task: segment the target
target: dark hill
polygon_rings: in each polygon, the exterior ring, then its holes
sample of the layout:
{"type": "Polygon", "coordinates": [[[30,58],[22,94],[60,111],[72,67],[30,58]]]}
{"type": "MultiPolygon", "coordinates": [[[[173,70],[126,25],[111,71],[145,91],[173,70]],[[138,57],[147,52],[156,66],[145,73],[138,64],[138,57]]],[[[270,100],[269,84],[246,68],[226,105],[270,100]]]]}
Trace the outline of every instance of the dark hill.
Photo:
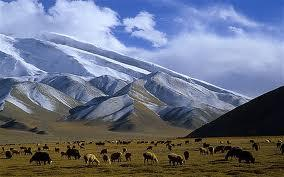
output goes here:
{"type": "Polygon", "coordinates": [[[284,135],[284,86],[283,86],[264,94],[246,103],[221,116],[217,119],[197,129],[186,137],[215,137],[238,136],[259,136],[284,135]]]}

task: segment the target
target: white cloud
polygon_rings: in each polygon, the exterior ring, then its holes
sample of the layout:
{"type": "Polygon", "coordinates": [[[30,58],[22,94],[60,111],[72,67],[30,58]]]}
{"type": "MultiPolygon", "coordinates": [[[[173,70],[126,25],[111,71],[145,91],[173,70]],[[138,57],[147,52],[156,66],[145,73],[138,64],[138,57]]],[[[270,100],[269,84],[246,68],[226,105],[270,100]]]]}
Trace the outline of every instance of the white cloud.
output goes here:
{"type": "Polygon", "coordinates": [[[0,33],[8,34],[20,37],[30,37],[35,36],[44,31],[49,31],[71,35],[82,40],[86,40],[99,46],[119,51],[123,51],[127,49],[112,33],[112,29],[121,24],[120,23],[117,13],[108,8],[99,7],[92,1],[81,1],[57,0],[55,5],[46,12],[44,10],[42,4],[35,0],[19,0],[8,3],[6,2],[0,1],[0,33]]]}
{"type": "Polygon", "coordinates": [[[123,21],[123,25],[125,25],[125,28],[126,32],[131,33],[131,35],[136,37],[144,39],[150,41],[153,45],[155,47],[159,47],[163,46],[167,44],[167,41],[166,34],[155,29],[155,26],[156,24],[154,20],[154,16],[148,12],[142,11],[136,17],[132,18],[125,18],[123,21]]]}
{"type": "Polygon", "coordinates": [[[157,49],[152,51],[139,50],[132,54],[140,58],[148,58],[149,61],[156,63],[187,75],[210,82],[229,89],[252,96],[258,95],[284,84],[284,41],[280,39],[276,39],[269,34],[262,32],[262,28],[266,28],[266,26],[252,20],[237,12],[231,7],[220,6],[219,9],[215,6],[204,9],[198,9],[190,7],[182,8],[188,10],[182,12],[182,15],[177,17],[175,23],[181,23],[183,28],[181,28],[179,33],[169,38],[168,43],[163,49],[157,49]],[[229,30],[236,35],[228,34],[223,33],[229,30]],[[251,30],[246,31],[247,27],[251,30]],[[216,27],[217,26],[216,30],[211,30],[216,27]],[[219,30],[223,32],[215,31],[219,30]]]}
{"type": "Polygon", "coordinates": [[[243,29],[238,27],[233,26],[229,26],[228,29],[232,32],[238,35],[243,35],[244,33],[243,29]]]}

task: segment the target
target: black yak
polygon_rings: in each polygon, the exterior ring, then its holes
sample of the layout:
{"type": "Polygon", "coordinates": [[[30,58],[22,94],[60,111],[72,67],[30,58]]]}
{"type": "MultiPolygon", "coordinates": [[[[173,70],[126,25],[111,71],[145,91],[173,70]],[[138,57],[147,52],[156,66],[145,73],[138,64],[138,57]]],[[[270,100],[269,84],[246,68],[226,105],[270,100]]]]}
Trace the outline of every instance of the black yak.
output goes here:
{"type": "Polygon", "coordinates": [[[37,164],[41,165],[41,161],[42,163],[43,161],[45,166],[46,162],[48,162],[48,164],[51,164],[52,162],[50,157],[48,153],[46,152],[36,152],[32,157],[30,160],[30,163],[34,161],[38,162],[37,163],[37,164]]]}

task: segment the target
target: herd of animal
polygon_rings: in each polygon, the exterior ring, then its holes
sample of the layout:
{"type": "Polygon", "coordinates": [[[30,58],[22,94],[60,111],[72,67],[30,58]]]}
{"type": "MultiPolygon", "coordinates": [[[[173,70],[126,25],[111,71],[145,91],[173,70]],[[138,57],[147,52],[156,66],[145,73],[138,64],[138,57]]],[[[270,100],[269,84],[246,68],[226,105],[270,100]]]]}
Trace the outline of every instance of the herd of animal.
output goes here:
{"type": "MultiPolygon", "coordinates": [[[[177,154],[172,152],[174,147],[182,146],[183,143],[174,144],[169,140],[167,141],[137,141],[136,144],[149,144],[145,146],[145,150],[142,154],[144,160],[144,164],[158,164],[159,162],[157,155],[152,151],[154,147],[162,145],[171,152],[167,155],[169,164],[174,166],[178,165],[182,165],[189,159],[190,155],[189,151],[187,150],[182,154],[177,154]]],[[[218,153],[226,153],[224,158],[227,160],[234,158],[237,158],[240,163],[244,161],[247,163],[254,163],[255,159],[253,155],[250,151],[245,150],[241,147],[236,146],[232,146],[230,141],[226,141],[226,146],[224,142],[220,141],[220,145],[216,146],[215,147],[205,142],[203,143],[201,137],[194,140],[196,143],[201,142],[201,146],[199,149],[200,155],[212,155],[218,153]]],[[[10,159],[16,156],[21,154],[28,155],[33,155],[30,159],[30,163],[35,162],[39,165],[44,164],[51,164],[52,162],[51,158],[49,154],[51,150],[47,144],[43,145],[37,144],[37,148],[33,152],[31,147],[20,146],[18,150],[13,147],[18,146],[15,144],[2,145],[2,150],[5,155],[6,159],[10,159]],[[9,147],[7,150],[6,146],[9,147]]],[[[80,149],[85,149],[86,144],[94,144],[91,142],[87,143],[84,141],[76,141],[72,142],[67,142],[66,151],[60,151],[60,147],[55,147],[54,150],[55,153],[60,153],[62,158],[73,159],[77,160],[81,158],[80,149]]],[[[132,153],[128,151],[127,147],[123,147],[121,152],[114,152],[108,155],[108,148],[102,148],[100,155],[103,162],[110,164],[116,162],[121,162],[123,158],[127,161],[131,162],[132,157],[132,153]]],[[[100,165],[100,161],[98,157],[91,153],[86,153],[83,157],[85,163],[89,165],[95,164],[96,165],[100,165]]],[[[108,143],[115,144],[121,144],[126,146],[132,143],[136,143],[133,141],[108,141],[104,142],[98,142],[94,143],[98,146],[104,146],[108,143]]],[[[284,144],[281,139],[276,142],[276,147],[283,156],[284,153],[284,144]]],[[[254,141],[255,140],[250,140],[252,150],[259,151],[260,149],[260,144],[254,141]]],[[[184,145],[189,144],[189,140],[184,141],[184,145]]],[[[267,139],[266,142],[271,144],[271,140],[267,139]]],[[[57,142],[56,145],[60,145],[57,142]]]]}

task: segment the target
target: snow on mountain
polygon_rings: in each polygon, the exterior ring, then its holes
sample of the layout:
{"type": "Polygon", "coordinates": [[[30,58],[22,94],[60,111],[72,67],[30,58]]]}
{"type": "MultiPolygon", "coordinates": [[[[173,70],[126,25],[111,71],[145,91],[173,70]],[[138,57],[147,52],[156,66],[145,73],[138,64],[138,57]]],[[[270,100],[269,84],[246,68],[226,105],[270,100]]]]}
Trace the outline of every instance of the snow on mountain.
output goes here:
{"type": "Polygon", "coordinates": [[[0,59],[1,57],[0,64],[0,77],[5,77],[5,76],[9,77],[14,76],[18,76],[33,75],[43,73],[41,70],[35,67],[31,64],[26,63],[24,59],[20,57],[18,50],[13,46],[16,40],[10,37],[0,34],[0,59]]]}
{"type": "Polygon", "coordinates": [[[109,95],[113,95],[124,87],[128,84],[127,82],[119,79],[117,79],[111,76],[106,75],[102,75],[104,76],[101,76],[91,79],[89,82],[91,85],[99,89],[105,93],[105,94],[109,95]]]}
{"type": "Polygon", "coordinates": [[[2,98],[3,107],[5,110],[5,102],[11,103],[27,113],[33,113],[36,108],[35,105],[49,111],[61,113],[62,109],[70,109],[79,105],[79,102],[74,99],[55,89],[47,85],[39,83],[31,82],[21,82],[11,79],[4,79],[0,81],[0,83],[4,83],[5,87],[1,87],[0,93],[2,98]]]}
{"type": "Polygon", "coordinates": [[[112,97],[103,101],[99,104],[95,104],[98,103],[97,102],[96,98],[88,103],[87,104],[83,110],[79,111],[74,114],[72,114],[68,117],[67,118],[68,120],[73,119],[77,120],[80,119],[93,120],[100,119],[104,121],[116,121],[130,112],[133,111],[133,100],[127,95],[124,95],[116,97],[112,97]]]}
{"type": "Polygon", "coordinates": [[[43,109],[58,113],[69,110],[70,115],[65,115],[65,120],[103,121],[111,124],[113,130],[144,127],[152,121],[162,127],[167,127],[167,122],[176,126],[194,129],[217,118],[221,115],[248,101],[248,98],[240,94],[229,91],[206,82],[183,75],[155,64],[136,59],[111,51],[104,50],[86,42],[79,41],[72,37],[54,33],[45,33],[39,38],[14,38],[0,34],[0,79],[0,99],[0,110],[5,110],[5,102],[8,102],[29,114],[34,114],[35,105],[43,109]]]}
{"type": "Polygon", "coordinates": [[[96,97],[106,96],[105,95],[101,90],[100,90],[95,87],[93,87],[90,83],[79,77],[74,76],[69,74],[63,74],[65,75],[59,74],[51,74],[42,79],[40,82],[48,85],[60,91],[77,100],[85,103],[91,100],[96,97]]]}

